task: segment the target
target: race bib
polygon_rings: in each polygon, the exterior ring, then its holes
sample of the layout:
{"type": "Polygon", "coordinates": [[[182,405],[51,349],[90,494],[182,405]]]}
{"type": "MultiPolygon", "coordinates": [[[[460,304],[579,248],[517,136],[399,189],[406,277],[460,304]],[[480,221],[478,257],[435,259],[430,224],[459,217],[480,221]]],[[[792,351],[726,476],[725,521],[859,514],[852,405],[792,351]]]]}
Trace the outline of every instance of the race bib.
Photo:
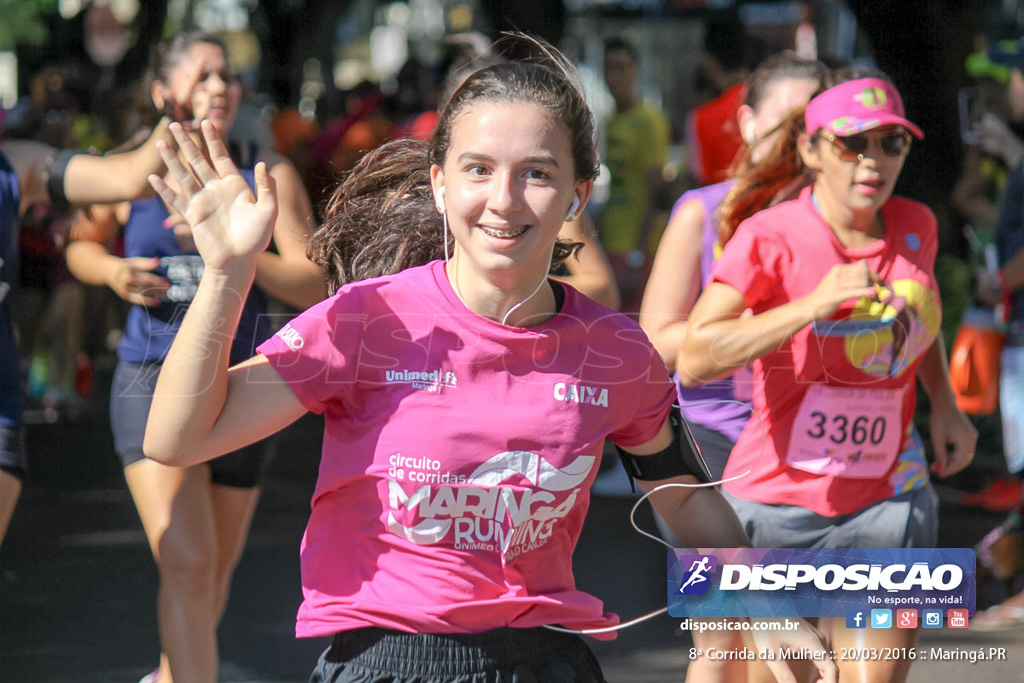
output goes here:
{"type": "Polygon", "coordinates": [[[837,387],[815,384],[806,393],[793,426],[786,462],[789,466],[816,474],[853,478],[877,478],[885,475],[898,455],[903,441],[902,403],[904,389],[876,389],[837,387]]]}

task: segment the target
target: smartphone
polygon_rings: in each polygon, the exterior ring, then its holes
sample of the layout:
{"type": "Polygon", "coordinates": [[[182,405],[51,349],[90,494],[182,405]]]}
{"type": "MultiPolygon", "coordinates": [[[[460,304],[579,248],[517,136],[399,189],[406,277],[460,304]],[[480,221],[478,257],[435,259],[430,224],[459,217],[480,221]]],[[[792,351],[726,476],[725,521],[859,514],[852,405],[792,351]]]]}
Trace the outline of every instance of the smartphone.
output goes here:
{"type": "Polygon", "coordinates": [[[966,87],[959,90],[958,97],[961,140],[966,144],[973,145],[981,144],[981,135],[979,124],[984,111],[984,107],[981,101],[979,88],[974,87],[966,87]]]}

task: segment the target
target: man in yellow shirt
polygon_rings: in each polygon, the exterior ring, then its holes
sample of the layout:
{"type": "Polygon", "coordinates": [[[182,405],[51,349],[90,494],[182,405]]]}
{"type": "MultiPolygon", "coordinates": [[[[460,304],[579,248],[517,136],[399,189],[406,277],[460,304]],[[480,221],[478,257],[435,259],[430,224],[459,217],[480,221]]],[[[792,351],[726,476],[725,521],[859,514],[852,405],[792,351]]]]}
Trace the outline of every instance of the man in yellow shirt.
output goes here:
{"type": "Polygon", "coordinates": [[[620,288],[623,312],[635,315],[638,311],[654,248],[652,237],[657,233],[659,220],[664,222],[653,198],[665,184],[662,173],[667,160],[671,126],[660,111],[641,102],[636,93],[637,70],[635,49],[622,39],[612,39],[605,44],[604,61],[605,82],[616,104],[616,113],[606,125],[604,160],[610,170],[610,191],[603,212],[599,233],[612,265],[620,288]]]}

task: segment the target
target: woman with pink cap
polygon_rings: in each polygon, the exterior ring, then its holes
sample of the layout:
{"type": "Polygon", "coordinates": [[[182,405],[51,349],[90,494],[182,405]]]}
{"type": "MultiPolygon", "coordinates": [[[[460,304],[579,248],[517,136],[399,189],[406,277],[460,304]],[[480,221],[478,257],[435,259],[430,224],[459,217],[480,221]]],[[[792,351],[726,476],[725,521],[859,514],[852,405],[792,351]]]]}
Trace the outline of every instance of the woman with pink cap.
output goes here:
{"type": "MultiPolygon", "coordinates": [[[[936,218],[924,204],[891,195],[914,138],[923,139],[923,132],[906,118],[900,94],[883,74],[839,70],[828,87],[783,123],[773,150],[741,176],[723,204],[719,240],[726,245],[709,283],[694,306],[676,365],[680,382],[694,387],[754,362],[754,415],[738,439],[726,465],[723,488],[756,547],[931,547],[937,537],[937,498],[930,484],[924,445],[913,424],[918,378],[931,404],[932,473],[944,478],[963,469],[972,459],[977,433],[957,407],[948,380],[946,354],[939,332],[941,308],[933,267],[937,249],[936,218]],[[771,206],[773,197],[801,186],[798,198],[771,206]]],[[[916,641],[915,629],[847,629],[840,619],[821,620],[836,652],[843,647],[911,647],[916,641]]],[[[904,681],[911,661],[887,658],[882,661],[839,661],[841,681],[904,681]]]]}

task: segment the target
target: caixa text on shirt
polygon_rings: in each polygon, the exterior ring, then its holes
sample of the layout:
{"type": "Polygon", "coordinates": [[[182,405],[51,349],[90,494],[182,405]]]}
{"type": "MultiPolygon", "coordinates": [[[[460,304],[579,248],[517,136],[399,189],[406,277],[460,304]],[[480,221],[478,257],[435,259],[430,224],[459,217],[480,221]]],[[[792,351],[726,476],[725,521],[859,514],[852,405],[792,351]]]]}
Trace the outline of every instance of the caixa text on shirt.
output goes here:
{"type": "Polygon", "coordinates": [[[974,552],[969,549],[837,548],[817,549],[795,548],[729,548],[725,549],[674,549],[668,553],[668,605],[670,615],[685,617],[708,617],[845,616],[848,609],[872,606],[897,606],[911,608],[950,606],[974,610],[976,585],[974,552]]]}
{"type": "Polygon", "coordinates": [[[608,389],[579,384],[561,382],[554,384],[553,393],[554,398],[559,401],[572,402],[602,407],[608,407],[609,395],[608,389]]]}

